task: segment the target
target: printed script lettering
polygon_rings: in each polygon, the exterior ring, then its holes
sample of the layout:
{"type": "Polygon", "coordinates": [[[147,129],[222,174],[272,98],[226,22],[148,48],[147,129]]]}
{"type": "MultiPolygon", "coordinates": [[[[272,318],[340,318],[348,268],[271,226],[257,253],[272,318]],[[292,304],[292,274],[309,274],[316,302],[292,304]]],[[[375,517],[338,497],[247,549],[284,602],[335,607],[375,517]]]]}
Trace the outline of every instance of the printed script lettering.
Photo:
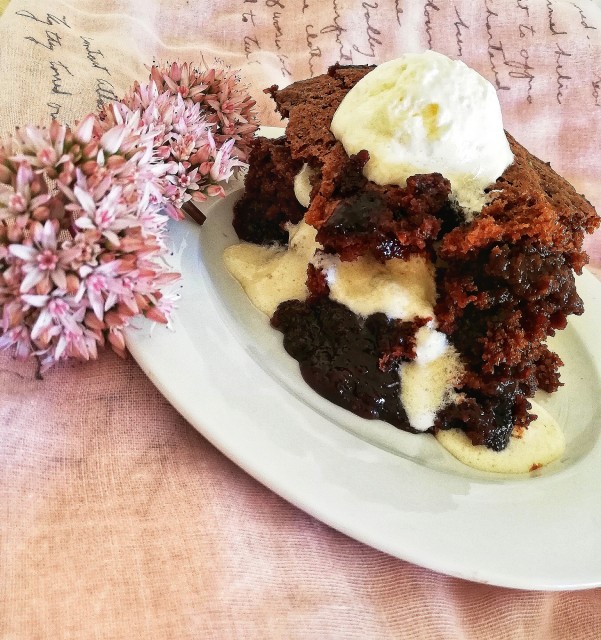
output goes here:
{"type": "Polygon", "coordinates": [[[441,11],[434,0],[428,0],[425,4],[423,12],[425,20],[424,22],[427,40],[429,49],[432,49],[433,34],[432,19],[431,20],[432,11],[441,11]]]}
{"type": "Polygon", "coordinates": [[[48,69],[48,98],[47,102],[48,112],[52,119],[58,118],[63,105],[59,96],[72,96],[73,92],[70,87],[75,86],[73,73],[59,58],[64,32],[71,29],[66,17],[59,18],[50,13],[38,14],[25,10],[20,10],[14,13],[25,20],[23,37],[35,47],[39,47],[53,53],[52,59],[47,61],[48,69]],[[50,27],[56,27],[55,31],[39,25],[50,27]]]}
{"type": "Polygon", "coordinates": [[[595,106],[601,107],[601,103],[600,99],[601,93],[601,76],[598,75],[592,82],[592,94],[594,101],[595,106]]]}
{"type": "MultiPolygon", "coordinates": [[[[473,4],[464,0],[423,0],[411,3],[405,0],[240,0],[233,57],[224,61],[235,66],[264,65],[271,81],[285,85],[294,80],[323,73],[332,64],[376,64],[403,50],[403,43],[441,51],[475,66],[484,63],[486,75],[500,94],[511,90],[512,99],[529,105],[549,93],[557,108],[582,99],[596,109],[601,106],[601,69],[596,47],[600,29],[596,7],[586,0],[474,0],[473,4]],[[583,61],[582,40],[589,45],[590,57],[583,61]]],[[[14,10],[21,28],[16,37],[41,60],[42,81],[40,86],[49,117],[62,119],[77,97],[89,89],[94,92],[98,109],[122,92],[113,75],[112,55],[100,35],[77,28],[78,15],[64,15],[59,11],[49,12],[38,8],[41,4],[30,2],[27,9],[14,10]],[[74,52],[81,59],[75,65],[74,52]]]]}
{"type": "Polygon", "coordinates": [[[20,10],[16,12],[16,15],[27,18],[39,23],[49,25],[61,25],[70,28],[65,16],[62,17],[62,19],[55,16],[51,14],[47,13],[45,17],[41,19],[37,17],[32,12],[25,10],[20,10]]]}
{"type": "MultiPolygon", "coordinates": [[[[583,10],[577,5],[573,3],[572,2],[572,6],[574,6],[577,10],[579,12],[580,22],[583,28],[587,29],[596,30],[596,27],[589,24],[588,23],[588,19],[583,10]]],[[[587,33],[587,39],[590,39],[590,37],[587,33]]]]}
{"type": "Polygon", "coordinates": [[[313,24],[307,24],[305,28],[307,49],[309,50],[309,58],[308,62],[309,66],[310,77],[314,77],[315,73],[315,58],[320,58],[322,55],[320,47],[315,44],[315,42],[318,38],[318,34],[313,24]]]}
{"type": "Polygon", "coordinates": [[[501,40],[497,40],[494,34],[494,26],[499,15],[492,8],[492,0],[486,0],[485,4],[486,12],[486,18],[485,23],[488,41],[488,53],[490,68],[494,78],[494,84],[498,90],[508,90],[511,88],[502,82],[500,69],[505,62],[505,53],[501,40]]]}
{"type": "Polygon", "coordinates": [[[14,13],[23,19],[23,38],[41,51],[47,51],[46,61],[48,98],[46,103],[49,116],[53,119],[61,118],[66,99],[81,92],[83,76],[88,74],[85,65],[74,65],[65,63],[65,51],[69,51],[72,57],[73,52],[81,49],[83,60],[87,61],[94,71],[100,75],[94,79],[96,99],[96,106],[99,110],[107,101],[118,99],[114,84],[108,79],[111,75],[103,53],[94,43],[92,38],[76,34],[71,20],[64,16],[59,17],[50,13],[36,13],[25,10],[19,10],[14,13]]]}
{"type": "MultiPolygon", "coordinates": [[[[499,93],[511,91],[513,100],[530,106],[550,89],[557,105],[561,106],[576,95],[576,81],[581,95],[587,95],[596,107],[601,103],[601,69],[598,64],[582,65],[581,48],[572,44],[586,36],[592,41],[601,28],[595,21],[597,14],[586,0],[474,0],[473,4],[464,0],[422,0],[412,3],[402,0],[241,0],[241,51],[248,64],[269,64],[270,69],[277,69],[285,82],[322,73],[332,64],[376,64],[403,50],[403,43],[444,52],[477,68],[483,61],[489,79],[499,93]]],[[[58,27],[52,21],[43,27],[54,31],[58,27]]]]}
{"type": "Polygon", "coordinates": [[[260,23],[261,15],[259,6],[256,6],[259,0],[244,0],[241,21],[246,25],[242,32],[242,45],[247,64],[254,64],[261,65],[260,60],[257,59],[257,55],[261,50],[261,46],[257,34],[257,27],[260,23]]]}
{"type": "Polygon", "coordinates": [[[557,27],[555,22],[554,13],[554,8],[552,0],[546,0],[547,13],[549,29],[552,35],[565,35],[568,33],[565,31],[561,31],[557,30],[557,27]]]}
{"type": "Polygon", "coordinates": [[[508,75],[512,78],[526,81],[526,100],[528,104],[532,104],[533,98],[534,68],[530,62],[531,58],[529,48],[533,42],[533,38],[535,31],[530,16],[530,9],[527,0],[517,0],[516,5],[521,11],[519,18],[518,32],[521,45],[519,55],[516,59],[505,62],[511,69],[508,75]]]}
{"type": "Polygon", "coordinates": [[[534,76],[532,72],[533,68],[529,63],[530,56],[527,48],[522,48],[519,53],[519,59],[513,60],[505,60],[505,65],[510,68],[509,75],[510,78],[526,80],[527,82],[527,87],[526,100],[530,105],[533,99],[532,95],[534,76]]]}
{"type": "Polygon", "coordinates": [[[119,96],[116,94],[114,85],[108,80],[101,78],[96,78],[95,91],[97,100],[96,105],[98,109],[101,109],[105,103],[115,100],[119,100],[119,96]]]}
{"type": "Polygon", "coordinates": [[[111,76],[111,74],[104,62],[105,57],[104,53],[93,44],[91,37],[79,36],[87,59],[90,63],[92,68],[101,72],[100,76],[95,78],[95,83],[96,105],[99,110],[104,106],[104,104],[113,100],[118,100],[119,96],[116,94],[114,85],[104,75],[111,76]]]}
{"type": "Polygon", "coordinates": [[[341,15],[338,6],[337,0],[332,0],[333,19],[330,24],[320,29],[320,34],[334,34],[335,40],[338,50],[338,61],[342,64],[353,64],[352,49],[346,46],[343,41],[342,35],[347,30],[340,26],[341,15]]]}
{"type": "Polygon", "coordinates": [[[399,5],[401,5],[401,0],[395,0],[395,14],[397,23],[399,27],[402,26],[401,17],[402,12],[403,14],[403,8],[399,5]]]}
{"type": "Polygon", "coordinates": [[[280,72],[284,78],[290,78],[292,75],[288,65],[289,56],[282,51],[284,34],[282,26],[282,18],[283,14],[281,10],[286,8],[284,4],[278,0],[266,0],[266,6],[270,8],[275,7],[279,10],[274,10],[272,14],[272,24],[274,32],[274,44],[278,59],[280,63],[280,72]]]}
{"type": "Polygon", "coordinates": [[[555,51],[556,59],[556,82],[557,86],[556,99],[558,104],[562,104],[564,96],[564,92],[568,87],[567,81],[571,80],[571,76],[567,75],[564,70],[565,60],[571,57],[571,54],[563,50],[561,46],[557,42],[555,51]]]}
{"type": "Polygon", "coordinates": [[[365,22],[365,33],[367,37],[367,49],[361,49],[355,44],[353,44],[353,49],[358,53],[367,57],[374,58],[375,56],[376,45],[381,45],[382,41],[378,38],[381,34],[380,30],[376,29],[372,24],[373,14],[378,8],[378,2],[369,3],[364,1],[361,6],[364,11],[363,14],[365,22]]]}
{"type": "Polygon", "coordinates": [[[45,37],[39,40],[32,36],[26,36],[25,39],[32,42],[36,45],[40,45],[42,47],[52,51],[57,47],[61,47],[61,36],[55,31],[51,31],[47,29],[45,32],[45,37]]]}
{"type": "Polygon", "coordinates": [[[104,72],[108,75],[111,75],[107,67],[100,63],[99,60],[104,58],[104,54],[98,49],[93,49],[92,40],[93,39],[80,36],[87,58],[90,62],[93,68],[98,69],[104,72]]]}
{"type": "Polygon", "coordinates": [[[52,93],[59,95],[73,95],[70,91],[65,90],[64,85],[64,81],[65,75],[73,77],[73,74],[66,65],[59,61],[50,61],[49,64],[52,74],[51,82],[52,84],[52,93]]]}
{"type": "Polygon", "coordinates": [[[457,46],[457,56],[462,58],[463,50],[462,44],[464,44],[463,35],[463,29],[469,29],[469,27],[462,19],[457,7],[454,7],[456,18],[454,23],[455,31],[455,38],[457,46]]]}

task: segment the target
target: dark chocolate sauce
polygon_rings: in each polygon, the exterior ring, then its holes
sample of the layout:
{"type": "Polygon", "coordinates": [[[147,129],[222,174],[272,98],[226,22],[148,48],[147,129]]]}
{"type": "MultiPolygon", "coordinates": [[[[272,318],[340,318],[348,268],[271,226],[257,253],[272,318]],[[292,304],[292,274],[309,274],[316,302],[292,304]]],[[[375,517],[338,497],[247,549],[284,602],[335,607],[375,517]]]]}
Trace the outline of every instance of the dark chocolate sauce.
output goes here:
{"type": "Polygon", "coordinates": [[[374,314],[363,320],[343,305],[325,297],[304,302],[295,300],[281,303],[271,320],[272,325],[284,334],[284,346],[287,352],[299,362],[302,376],[315,391],[330,401],[364,418],[384,420],[401,429],[412,431],[400,400],[399,364],[403,360],[409,360],[415,357],[414,335],[420,323],[391,320],[381,313],[374,314]]]}

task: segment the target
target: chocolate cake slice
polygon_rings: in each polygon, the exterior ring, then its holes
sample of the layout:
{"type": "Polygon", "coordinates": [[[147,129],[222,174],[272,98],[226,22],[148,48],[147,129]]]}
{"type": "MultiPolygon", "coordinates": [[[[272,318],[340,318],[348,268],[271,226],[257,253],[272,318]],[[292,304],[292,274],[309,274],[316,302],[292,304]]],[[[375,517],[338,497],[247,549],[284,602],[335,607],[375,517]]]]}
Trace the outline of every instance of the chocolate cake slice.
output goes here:
{"type": "Polygon", "coordinates": [[[583,237],[599,226],[599,218],[590,203],[566,181],[507,134],[514,161],[489,188],[488,202],[477,215],[468,215],[451,196],[451,182],[438,172],[410,176],[404,186],[375,184],[363,175],[368,151],[349,156],[329,127],[344,95],[374,67],[343,67],[335,64],[325,75],[295,83],[284,89],[268,88],[282,117],[288,119],[285,136],[274,141],[258,137],[252,149],[245,193],[235,207],[234,226],[241,240],[254,243],[286,242],[290,225],[303,220],[316,229],[317,257],[307,268],[307,299],[282,302],[271,319],[272,325],[284,333],[284,348],[299,361],[305,381],[326,398],[364,417],[383,419],[405,430],[414,431],[403,396],[403,373],[416,357],[420,333],[427,324],[446,336],[462,367],[454,379],[452,392],[439,406],[428,432],[457,428],[465,431],[473,442],[499,451],[505,448],[514,429],[526,427],[532,419],[529,400],[538,388],[551,392],[559,387],[560,358],[546,347],[546,339],[565,327],[569,314],[582,314],[583,304],[576,290],[574,273],[580,273],[588,258],[582,249],[583,237]],[[392,319],[381,313],[366,316],[353,312],[332,298],[327,269],[334,259],[337,265],[361,260],[380,265],[382,270],[398,260],[427,264],[436,279],[432,314],[406,320],[392,319]],[[305,210],[295,198],[295,177],[305,164],[310,170],[310,206],[305,210]]]}

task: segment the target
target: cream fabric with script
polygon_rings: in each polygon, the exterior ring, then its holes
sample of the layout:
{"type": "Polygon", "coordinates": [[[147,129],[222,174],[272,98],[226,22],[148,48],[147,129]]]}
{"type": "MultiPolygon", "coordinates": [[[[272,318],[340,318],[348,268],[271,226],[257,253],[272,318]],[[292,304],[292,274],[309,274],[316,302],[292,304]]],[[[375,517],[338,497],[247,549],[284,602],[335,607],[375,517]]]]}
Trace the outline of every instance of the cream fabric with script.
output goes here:
{"type": "MultiPolygon", "coordinates": [[[[5,132],[25,122],[46,123],[52,116],[71,123],[109,98],[123,95],[134,79],[146,78],[146,66],[154,61],[189,60],[208,65],[225,64],[242,69],[243,80],[250,84],[263,124],[280,123],[263,88],[275,82],[279,85],[322,72],[337,60],[344,64],[374,64],[406,52],[432,48],[464,61],[487,77],[498,89],[507,129],[534,153],[551,163],[597,206],[601,205],[601,184],[598,179],[597,138],[590,132],[601,131],[601,7],[592,0],[519,0],[487,0],[483,2],[427,0],[423,2],[347,0],[256,0],[203,2],[195,6],[183,0],[169,2],[112,0],[103,3],[50,1],[41,9],[39,3],[26,0],[13,0],[0,21],[0,37],[4,43],[0,72],[2,86],[16,88],[0,92],[0,132],[5,132]]],[[[596,260],[601,252],[588,240],[588,246],[596,260]]]]}
{"type": "Polygon", "coordinates": [[[601,129],[601,8],[591,0],[521,0],[517,2],[498,0],[446,2],[431,0],[425,2],[337,0],[325,4],[322,0],[256,0],[191,3],[180,0],[169,2],[150,1],[62,2],[58,0],[43,3],[13,0],[0,22],[3,47],[0,78],[5,89],[0,94],[0,128],[4,131],[27,121],[45,122],[52,114],[67,122],[77,118],[113,94],[121,96],[136,78],[145,78],[145,66],[156,60],[190,60],[213,65],[216,59],[241,69],[261,107],[262,121],[277,125],[272,106],[260,90],[272,83],[284,85],[295,79],[322,72],[332,63],[374,64],[404,52],[432,48],[465,61],[489,78],[498,89],[507,128],[536,154],[549,161],[587,193],[595,204],[601,204],[601,188],[598,184],[595,157],[597,142],[592,132],[601,129]]]}
{"type": "MultiPolygon", "coordinates": [[[[98,362],[61,364],[38,382],[33,363],[18,363],[0,352],[0,639],[86,639],[321,638],[464,640],[597,640],[601,626],[601,590],[553,594],[510,591],[442,576],[379,553],[332,530],[286,503],[237,468],[187,425],[131,360],[123,362],[107,351],[98,362]]],[[[599,207],[601,203],[599,132],[601,128],[601,8],[590,0],[189,0],[12,0],[0,20],[0,132],[28,122],[48,123],[52,115],[71,123],[114,94],[120,96],[153,60],[192,60],[213,66],[216,59],[240,68],[259,104],[262,122],[276,125],[280,122],[262,88],[323,72],[333,62],[370,64],[430,46],[473,65],[497,86],[508,131],[574,182],[599,207]]],[[[601,236],[588,243],[596,265],[601,264],[601,236]]]]}

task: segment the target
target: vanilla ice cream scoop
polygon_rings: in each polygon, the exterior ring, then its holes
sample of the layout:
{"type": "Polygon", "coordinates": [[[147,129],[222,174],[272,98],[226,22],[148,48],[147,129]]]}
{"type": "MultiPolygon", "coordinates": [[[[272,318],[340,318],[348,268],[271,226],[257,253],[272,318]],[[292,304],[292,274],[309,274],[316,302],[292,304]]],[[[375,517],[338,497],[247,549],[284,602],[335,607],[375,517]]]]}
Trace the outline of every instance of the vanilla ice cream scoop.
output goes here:
{"type": "Polygon", "coordinates": [[[432,51],[417,54],[408,54],[380,65],[363,77],[347,94],[335,113],[330,129],[350,156],[366,148],[371,157],[363,170],[367,178],[378,184],[395,184],[404,186],[409,175],[439,172],[450,181],[453,193],[459,204],[470,213],[479,212],[486,202],[485,188],[494,182],[514,160],[504,131],[500,107],[494,87],[475,71],[464,64],[432,51]]]}

